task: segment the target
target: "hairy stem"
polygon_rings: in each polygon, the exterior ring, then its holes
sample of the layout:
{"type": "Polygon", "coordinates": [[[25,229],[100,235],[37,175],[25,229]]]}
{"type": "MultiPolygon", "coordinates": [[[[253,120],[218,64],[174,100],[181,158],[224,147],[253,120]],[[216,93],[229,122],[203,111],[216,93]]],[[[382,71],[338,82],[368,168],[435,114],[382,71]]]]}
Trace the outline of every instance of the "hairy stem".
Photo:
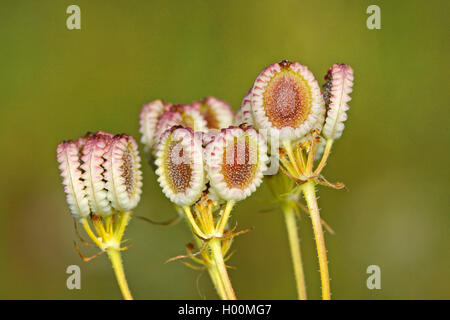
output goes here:
{"type": "Polygon", "coordinates": [[[120,289],[125,300],[133,300],[133,298],[129,289],[126,279],[120,254],[119,250],[113,248],[109,248],[105,251],[107,251],[109,257],[116,276],[120,289]]]}
{"type": "MultiPolygon", "coordinates": [[[[219,276],[217,269],[215,265],[208,265],[207,268],[208,273],[215,288],[217,293],[219,296],[221,300],[227,300],[227,295],[224,288],[223,284],[219,276]]],[[[193,235],[194,239],[196,243],[197,249],[201,250],[203,246],[203,244],[200,238],[198,238],[194,233],[193,235]]]]}
{"type": "Polygon", "coordinates": [[[227,300],[236,300],[236,296],[233,289],[232,285],[227,272],[226,267],[223,256],[222,251],[220,240],[216,239],[211,239],[208,244],[211,250],[211,254],[214,264],[217,269],[218,275],[222,283],[227,296],[227,300]]]}
{"type": "Polygon", "coordinates": [[[331,297],[330,290],[328,263],[324,237],[320,215],[315,192],[315,181],[310,181],[301,186],[310,212],[310,215],[315,236],[317,250],[319,262],[322,290],[322,296],[323,300],[330,300],[331,297]]]}
{"type": "Polygon", "coordinates": [[[228,297],[227,292],[226,292],[222,282],[220,276],[219,272],[216,266],[212,265],[208,267],[208,273],[209,273],[216,290],[221,300],[230,300],[231,298],[232,297],[228,297]]]}
{"type": "Polygon", "coordinates": [[[295,215],[294,208],[290,205],[283,205],[282,209],[284,213],[288,235],[291,253],[295,276],[298,295],[300,300],[307,300],[305,280],[302,261],[301,256],[300,246],[295,215]]]}

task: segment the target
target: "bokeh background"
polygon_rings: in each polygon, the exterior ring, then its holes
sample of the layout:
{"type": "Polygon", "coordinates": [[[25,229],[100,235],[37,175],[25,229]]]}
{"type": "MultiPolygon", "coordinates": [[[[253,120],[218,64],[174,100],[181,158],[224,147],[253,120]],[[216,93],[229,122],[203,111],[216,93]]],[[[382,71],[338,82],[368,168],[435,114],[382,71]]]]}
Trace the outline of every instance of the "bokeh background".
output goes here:
{"type": "MultiPolygon", "coordinates": [[[[58,173],[54,150],[61,140],[77,138],[86,132],[100,129],[117,133],[125,132],[138,137],[138,114],[143,103],[157,98],[185,104],[208,95],[214,95],[231,103],[235,110],[257,75],[265,66],[283,59],[298,61],[309,66],[321,83],[328,68],[334,63],[348,63],[355,69],[355,85],[349,118],[342,139],[337,142],[324,173],[330,181],[345,181],[349,191],[319,189],[322,217],[335,229],[336,235],[326,234],[334,299],[450,299],[449,212],[449,93],[448,82],[449,58],[449,3],[444,1],[334,1],[235,1],[136,1],[40,1],[2,0],[0,7],[0,149],[0,299],[121,299],[107,256],[83,263],[72,246],[76,237],[58,173]],[[75,3],[81,7],[82,30],[66,30],[66,7],[75,3]],[[78,264],[82,272],[82,290],[66,289],[66,266],[78,264]],[[371,3],[381,6],[382,30],[368,30],[366,9],[371,3]],[[381,290],[368,290],[366,268],[373,264],[381,266],[381,290]]],[[[229,271],[238,297],[245,299],[294,299],[296,295],[283,217],[280,211],[261,212],[272,206],[265,201],[269,193],[263,185],[253,196],[237,206],[232,218],[241,228],[254,227],[253,231],[236,239],[234,246],[237,252],[229,263],[237,269],[229,271]]],[[[136,298],[161,299],[216,299],[207,274],[189,269],[178,262],[164,264],[164,260],[182,253],[191,236],[184,222],[170,227],[155,226],[134,218],[125,233],[133,245],[124,255],[128,281],[136,298]]],[[[171,219],[175,213],[161,191],[149,166],[144,165],[144,194],[135,214],[158,220],[171,219]]],[[[309,217],[304,217],[299,223],[309,298],[320,298],[319,272],[309,217]]],[[[96,252],[88,248],[83,250],[88,255],[96,252]]]]}

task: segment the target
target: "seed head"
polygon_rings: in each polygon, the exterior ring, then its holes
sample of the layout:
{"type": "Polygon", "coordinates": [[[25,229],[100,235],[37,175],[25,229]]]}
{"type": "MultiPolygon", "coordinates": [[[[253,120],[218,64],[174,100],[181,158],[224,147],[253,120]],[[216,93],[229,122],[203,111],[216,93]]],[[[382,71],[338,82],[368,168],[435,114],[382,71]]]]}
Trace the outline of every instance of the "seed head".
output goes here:
{"type": "Polygon", "coordinates": [[[152,147],[151,149],[153,154],[155,155],[158,150],[158,146],[161,140],[162,135],[168,130],[175,126],[181,125],[183,122],[183,118],[179,112],[174,111],[171,109],[166,111],[165,111],[159,120],[157,126],[155,134],[155,142],[152,147]]]}
{"type": "Polygon", "coordinates": [[[242,127],[230,127],[221,131],[205,148],[205,164],[210,186],[213,190],[212,194],[217,194],[221,199],[239,201],[244,199],[250,195],[262,183],[263,173],[267,167],[267,149],[265,141],[261,135],[254,129],[250,127],[240,126],[242,127]]]}
{"type": "Polygon", "coordinates": [[[138,153],[137,144],[132,137],[124,134],[115,136],[109,133],[99,131],[95,133],[89,133],[75,141],[64,141],[57,147],[57,157],[68,204],[72,214],[77,219],[86,217],[91,214],[106,216],[113,214],[114,210],[121,211],[130,211],[139,203],[142,185],[142,175],[140,169],[140,158],[138,153]]]}
{"type": "Polygon", "coordinates": [[[72,141],[65,141],[57,146],[57,160],[59,164],[60,173],[62,178],[62,182],[66,196],[66,200],[69,206],[72,216],[77,219],[87,217],[90,213],[87,195],[82,177],[82,172],[80,168],[81,165],[80,160],[80,148],[78,144],[72,141]]]}
{"type": "Polygon", "coordinates": [[[98,132],[95,134],[91,135],[86,140],[81,152],[81,160],[82,178],[84,181],[85,188],[92,213],[99,215],[108,215],[112,214],[112,208],[107,196],[106,183],[104,177],[105,168],[104,170],[105,159],[104,156],[108,149],[110,142],[113,137],[110,133],[98,132]]]}
{"type": "Polygon", "coordinates": [[[125,134],[121,134],[113,137],[110,142],[108,150],[104,155],[105,160],[104,167],[105,168],[104,177],[106,181],[107,197],[114,209],[125,212],[133,210],[139,202],[142,191],[142,174],[140,168],[141,167],[138,146],[134,138],[125,134]]]}
{"type": "Polygon", "coordinates": [[[283,61],[269,66],[261,72],[255,81],[252,91],[252,96],[251,100],[253,117],[257,128],[275,130],[279,131],[279,136],[281,140],[289,139],[293,140],[302,138],[312,130],[324,108],[323,100],[318,83],[311,71],[306,67],[296,62],[283,61]]]}
{"type": "Polygon", "coordinates": [[[196,132],[205,132],[208,130],[207,126],[207,122],[197,107],[189,105],[175,105],[171,107],[171,111],[176,112],[180,114],[182,118],[182,126],[190,128],[196,132]]]}
{"type": "Polygon", "coordinates": [[[204,189],[206,188],[204,176],[202,148],[202,144],[201,137],[194,135],[193,129],[176,126],[165,132],[162,137],[157,152],[155,163],[157,167],[156,174],[159,176],[158,181],[165,195],[174,203],[180,206],[188,206],[196,202],[200,197],[204,189]]]}
{"type": "Polygon", "coordinates": [[[140,117],[140,123],[141,143],[144,145],[145,151],[149,151],[155,143],[155,135],[157,128],[158,122],[164,112],[170,108],[170,104],[165,104],[160,100],[155,100],[144,105],[141,110],[140,117]]]}
{"type": "Polygon", "coordinates": [[[343,64],[334,64],[328,71],[325,77],[326,82],[323,86],[324,91],[323,95],[325,102],[327,113],[324,127],[323,128],[323,135],[328,139],[336,139],[340,138],[344,129],[344,123],[347,118],[346,112],[349,108],[348,103],[352,98],[348,95],[352,92],[353,80],[354,79],[353,70],[350,66],[343,64]]]}
{"type": "Polygon", "coordinates": [[[223,128],[227,128],[228,126],[232,125],[234,114],[230,105],[223,101],[217,98],[211,96],[206,98],[201,101],[196,101],[192,103],[192,106],[198,109],[207,123],[207,128],[211,130],[218,130],[223,128]]]}

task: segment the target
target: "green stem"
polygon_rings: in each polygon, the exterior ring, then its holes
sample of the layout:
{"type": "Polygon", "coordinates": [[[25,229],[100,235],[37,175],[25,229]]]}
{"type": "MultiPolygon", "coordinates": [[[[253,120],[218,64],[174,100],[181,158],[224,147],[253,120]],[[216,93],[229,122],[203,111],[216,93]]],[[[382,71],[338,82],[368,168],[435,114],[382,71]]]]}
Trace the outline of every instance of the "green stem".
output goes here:
{"type": "Polygon", "coordinates": [[[133,298],[129,289],[126,279],[120,254],[119,250],[111,248],[109,248],[105,251],[107,251],[109,257],[116,276],[120,289],[125,300],[133,300],[133,298]]]}
{"type": "MultiPolygon", "coordinates": [[[[227,296],[221,280],[218,273],[217,269],[215,265],[208,265],[207,268],[209,274],[212,282],[215,288],[217,293],[219,296],[221,300],[227,300],[227,296]]],[[[203,244],[201,240],[194,233],[193,235],[194,239],[199,250],[203,247],[203,244]]]]}
{"type": "Polygon", "coordinates": [[[218,223],[218,225],[216,231],[217,232],[221,235],[222,235],[225,229],[227,222],[228,222],[231,211],[234,205],[234,201],[230,200],[229,200],[226,205],[225,209],[218,223]]]}
{"type": "Polygon", "coordinates": [[[297,174],[297,176],[295,175],[298,179],[299,178],[302,176],[302,172],[300,170],[299,166],[296,161],[296,158],[294,154],[290,140],[287,140],[284,144],[285,149],[287,153],[289,159],[297,174]]]}
{"type": "Polygon", "coordinates": [[[194,232],[199,236],[205,239],[208,237],[201,231],[192,214],[191,210],[189,206],[185,206],[187,207],[184,207],[185,214],[194,232]]]}
{"type": "Polygon", "coordinates": [[[320,173],[325,165],[328,158],[334,141],[333,139],[328,139],[330,140],[327,140],[323,155],[314,173],[316,175],[320,174],[320,173]]]}
{"type": "Polygon", "coordinates": [[[301,253],[296,221],[294,209],[291,205],[283,205],[282,209],[284,213],[286,225],[288,233],[290,248],[294,270],[295,276],[298,295],[300,300],[306,300],[307,298],[305,280],[302,261],[301,257],[301,253]]]}
{"type": "Polygon", "coordinates": [[[80,222],[88,235],[92,240],[99,248],[103,250],[103,244],[93,232],[88,222],[85,218],[84,218],[80,220],[80,222]]]}
{"type": "Polygon", "coordinates": [[[223,257],[221,245],[220,240],[216,239],[211,239],[208,244],[211,250],[212,259],[217,269],[218,275],[222,283],[227,296],[227,300],[236,300],[236,296],[233,289],[232,285],[227,272],[225,263],[223,257]]]}
{"type": "Polygon", "coordinates": [[[212,265],[207,268],[213,283],[218,294],[221,300],[227,300],[231,299],[228,297],[222,282],[220,276],[219,272],[216,266],[212,265]]]}
{"type": "Polygon", "coordinates": [[[125,230],[126,227],[131,217],[131,212],[122,212],[120,213],[119,214],[119,224],[117,228],[117,230],[115,234],[115,237],[119,243],[119,245],[123,237],[125,230]]]}
{"type": "Polygon", "coordinates": [[[302,189],[310,212],[310,215],[315,236],[317,250],[320,270],[322,290],[322,296],[323,300],[330,300],[331,296],[330,291],[329,275],[328,266],[327,254],[326,250],[323,230],[318,206],[315,191],[315,181],[310,181],[302,185],[302,189]]]}

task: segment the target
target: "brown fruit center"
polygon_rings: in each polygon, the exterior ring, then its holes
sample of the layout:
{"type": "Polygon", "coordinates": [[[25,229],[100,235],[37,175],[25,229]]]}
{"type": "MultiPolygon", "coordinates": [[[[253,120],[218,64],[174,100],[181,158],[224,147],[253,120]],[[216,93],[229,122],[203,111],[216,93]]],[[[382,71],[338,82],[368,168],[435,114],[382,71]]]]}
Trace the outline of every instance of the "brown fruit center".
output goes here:
{"type": "Polygon", "coordinates": [[[127,148],[122,157],[123,164],[122,168],[123,170],[122,177],[124,178],[125,182],[126,190],[129,195],[132,196],[134,192],[134,188],[135,184],[134,177],[135,170],[134,166],[132,150],[129,149],[131,148],[127,148]]]}
{"type": "Polygon", "coordinates": [[[190,185],[192,172],[190,164],[184,157],[184,151],[181,147],[178,142],[172,140],[167,148],[168,154],[165,160],[166,173],[170,187],[175,193],[179,193],[184,192],[188,189],[190,185]]]}
{"type": "Polygon", "coordinates": [[[250,142],[248,137],[244,137],[244,139],[239,139],[235,138],[234,141],[229,142],[223,155],[223,159],[222,174],[224,175],[224,179],[229,188],[235,188],[244,189],[250,185],[254,179],[258,167],[257,156],[257,147],[254,142],[250,142]]]}
{"type": "Polygon", "coordinates": [[[264,106],[266,113],[266,115],[276,128],[288,127],[299,127],[308,116],[311,106],[311,97],[310,88],[305,79],[299,75],[289,70],[283,70],[275,75],[268,84],[264,96],[264,106]]]}

